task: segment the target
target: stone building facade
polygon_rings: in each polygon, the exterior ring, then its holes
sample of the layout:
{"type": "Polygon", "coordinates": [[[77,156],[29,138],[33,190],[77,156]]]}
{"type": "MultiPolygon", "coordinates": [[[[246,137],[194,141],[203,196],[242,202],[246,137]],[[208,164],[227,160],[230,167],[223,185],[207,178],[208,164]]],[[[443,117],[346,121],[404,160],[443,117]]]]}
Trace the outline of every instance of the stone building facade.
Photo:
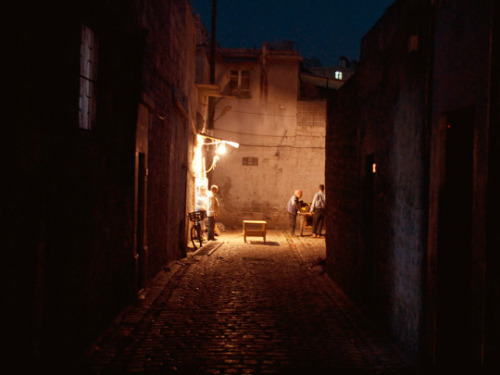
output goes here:
{"type": "Polygon", "coordinates": [[[339,91],[337,99],[330,102],[326,144],[326,184],[330,187],[327,204],[327,264],[332,278],[390,333],[417,363],[450,369],[498,369],[499,306],[498,271],[499,267],[498,246],[498,201],[491,192],[498,190],[498,161],[493,159],[498,152],[499,86],[498,74],[493,67],[499,65],[499,8],[495,1],[472,2],[397,0],[364,37],[361,48],[361,59],[356,74],[339,91]]]}
{"type": "Polygon", "coordinates": [[[317,96],[314,100],[301,97],[300,82],[300,63],[302,59],[298,52],[288,46],[264,44],[262,49],[218,49],[216,68],[216,82],[220,87],[223,96],[216,101],[214,122],[212,135],[239,143],[239,148],[227,147],[227,154],[219,158],[211,175],[211,181],[219,186],[222,210],[220,220],[225,227],[241,227],[243,219],[265,219],[271,228],[287,228],[286,203],[296,189],[304,190],[303,201],[310,204],[319,184],[324,183],[324,146],[326,111],[326,99],[317,96]]]}
{"type": "Polygon", "coordinates": [[[8,306],[8,356],[20,364],[54,365],[75,360],[120,312],[147,292],[148,283],[168,262],[186,256],[186,209],[188,182],[189,147],[193,143],[199,94],[195,84],[198,28],[189,1],[92,1],[50,2],[14,10],[14,14],[22,14],[11,51],[15,67],[12,111],[17,114],[9,126],[9,147],[7,199],[4,212],[10,219],[7,225],[7,265],[4,306],[8,306]]]}

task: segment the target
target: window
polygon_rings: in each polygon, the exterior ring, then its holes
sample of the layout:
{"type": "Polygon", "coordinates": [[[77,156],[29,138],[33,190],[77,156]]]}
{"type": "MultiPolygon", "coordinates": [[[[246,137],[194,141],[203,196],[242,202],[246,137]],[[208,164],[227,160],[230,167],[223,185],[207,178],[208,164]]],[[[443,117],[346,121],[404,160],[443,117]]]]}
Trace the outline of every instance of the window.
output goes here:
{"type": "Polygon", "coordinates": [[[409,39],[408,48],[408,52],[418,51],[418,35],[411,35],[409,39]]]}
{"type": "Polygon", "coordinates": [[[335,79],[342,80],[342,72],[340,71],[335,71],[335,79]]]}
{"type": "Polygon", "coordinates": [[[256,157],[243,157],[242,160],[242,164],[245,166],[258,166],[258,158],[256,157]]]}
{"type": "Polygon", "coordinates": [[[96,115],[96,85],[97,63],[97,51],[98,47],[97,39],[94,32],[85,25],[82,25],[81,34],[80,65],[80,82],[79,105],[79,124],[80,128],[90,130],[95,123],[96,115]]]}
{"type": "Polygon", "coordinates": [[[229,86],[230,94],[239,97],[250,97],[250,71],[246,70],[231,70],[229,76],[229,86]]]}

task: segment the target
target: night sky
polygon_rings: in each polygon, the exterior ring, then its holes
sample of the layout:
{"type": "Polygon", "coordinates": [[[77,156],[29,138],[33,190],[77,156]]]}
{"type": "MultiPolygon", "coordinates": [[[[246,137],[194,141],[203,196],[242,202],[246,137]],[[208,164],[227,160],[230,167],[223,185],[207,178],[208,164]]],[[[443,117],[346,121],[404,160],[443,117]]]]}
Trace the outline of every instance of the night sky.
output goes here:
{"type": "MultiPolygon", "coordinates": [[[[351,60],[359,60],[359,53],[361,39],[380,18],[386,10],[396,0],[237,0],[217,0],[217,20],[216,37],[218,44],[222,47],[233,48],[261,48],[263,42],[278,42],[286,40],[295,42],[296,47],[304,58],[316,57],[320,60],[323,66],[336,66],[339,57],[344,56],[351,60]]],[[[211,26],[211,20],[212,0],[191,0],[195,12],[200,14],[202,22],[210,32],[211,26]]]]}

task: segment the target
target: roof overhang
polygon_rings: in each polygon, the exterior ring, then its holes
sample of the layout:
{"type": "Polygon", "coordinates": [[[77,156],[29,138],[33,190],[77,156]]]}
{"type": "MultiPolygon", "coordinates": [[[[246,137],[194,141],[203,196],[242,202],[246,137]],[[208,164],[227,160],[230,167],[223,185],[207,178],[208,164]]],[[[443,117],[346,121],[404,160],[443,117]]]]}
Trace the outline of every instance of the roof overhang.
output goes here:
{"type": "Polygon", "coordinates": [[[338,90],[345,83],[344,81],[330,78],[317,76],[305,73],[300,73],[301,80],[304,82],[307,82],[315,86],[329,89],[338,90]]]}

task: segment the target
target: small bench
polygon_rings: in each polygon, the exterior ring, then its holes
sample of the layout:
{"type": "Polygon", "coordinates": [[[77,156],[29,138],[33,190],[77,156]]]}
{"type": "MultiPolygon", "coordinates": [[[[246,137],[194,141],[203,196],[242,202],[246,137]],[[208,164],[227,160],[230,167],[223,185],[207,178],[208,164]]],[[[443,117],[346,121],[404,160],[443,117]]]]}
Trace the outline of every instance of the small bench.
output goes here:
{"type": "Polygon", "coordinates": [[[302,212],[298,214],[299,218],[300,236],[303,236],[304,229],[309,229],[313,228],[312,222],[313,218],[313,214],[309,212],[302,213],[302,212]]]}
{"type": "Polygon", "coordinates": [[[266,228],[267,222],[263,220],[243,220],[243,226],[244,242],[246,242],[246,237],[248,236],[252,236],[263,237],[264,243],[266,242],[266,228]]]}

